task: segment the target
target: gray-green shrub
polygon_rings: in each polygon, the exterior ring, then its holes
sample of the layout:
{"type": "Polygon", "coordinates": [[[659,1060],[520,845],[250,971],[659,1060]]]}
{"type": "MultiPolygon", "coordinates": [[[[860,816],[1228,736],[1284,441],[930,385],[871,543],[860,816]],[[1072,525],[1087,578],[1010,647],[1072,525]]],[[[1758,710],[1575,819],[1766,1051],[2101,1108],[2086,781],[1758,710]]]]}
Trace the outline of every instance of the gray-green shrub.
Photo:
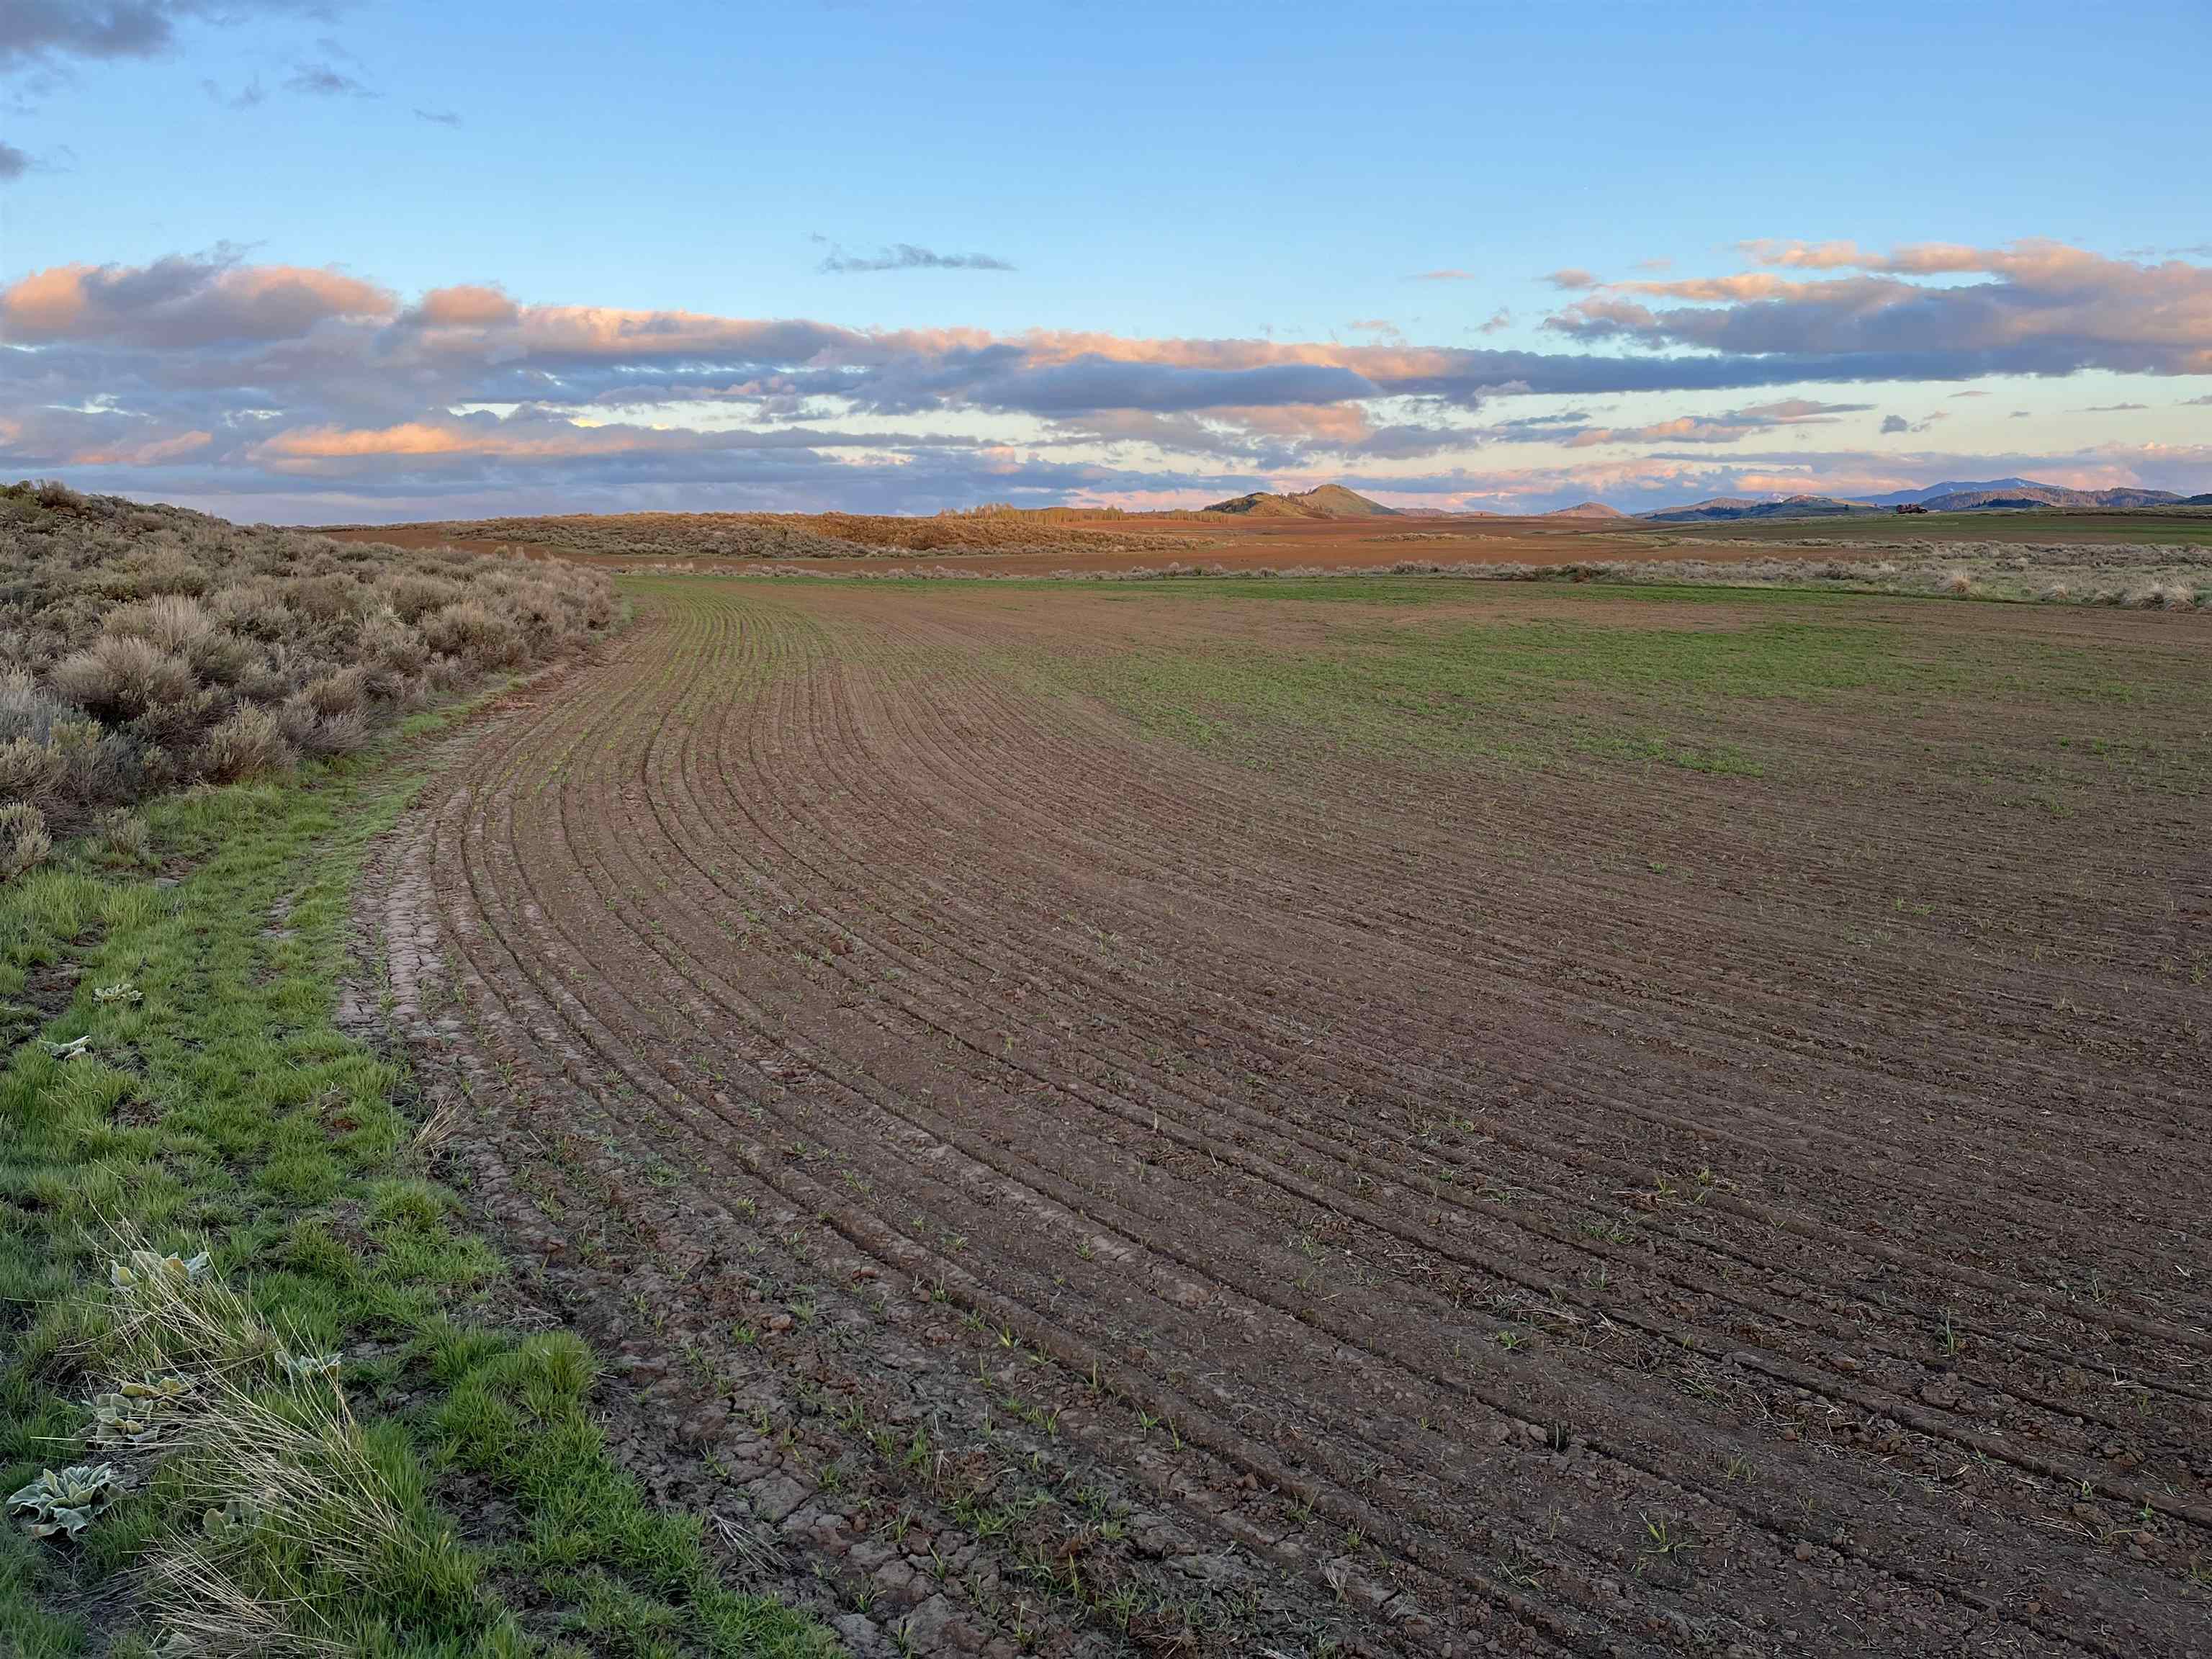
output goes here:
{"type": "Polygon", "coordinates": [[[234,525],[196,513],[91,495],[48,483],[0,487],[0,805],[16,807],[0,860],[12,864],[153,791],[201,780],[227,781],[365,746],[380,728],[428,699],[587,648],[616,615],[611,585],[603,574],[556,562],[340,541],[307,532],[234,525]]]}

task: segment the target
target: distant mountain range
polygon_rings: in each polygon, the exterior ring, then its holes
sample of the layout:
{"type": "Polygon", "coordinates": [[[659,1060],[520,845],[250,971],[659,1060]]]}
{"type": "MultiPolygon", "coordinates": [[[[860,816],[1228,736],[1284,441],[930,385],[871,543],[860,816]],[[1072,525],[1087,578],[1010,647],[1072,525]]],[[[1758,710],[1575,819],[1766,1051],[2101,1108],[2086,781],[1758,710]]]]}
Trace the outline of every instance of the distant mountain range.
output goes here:
{"type": "Polygon", "coordinates": [[[1871,503],[1808,495],[1798,495],[1783,498],[1759,499],[1735,497],[1714,498],[1682,507],[1659,510],[1634,515],[1648,522],[1683,523],[1728,520],[1823,517],[1880,514],[1891,509],[1871,503]]]}
{"type": "MultiPolygon", "coordinates": [[[[2039,508],[2087,509],[2212,505],[2212,494],[2184,497],[2173,492],[2128,488],[2081,490],[2016,477],[1977,482],[1950,481],[1870,496],[1847,498],[1805,494],[1777,498],[1720,497],[1633,515],[1646,523],[1686,523],[1870,515],[1893,512],[1900,506],[1917,506],[1929,512],[1963,512],[2039,508]]],[[[1292,495],[1255,492],[1207,506],[1203,513],[1273,519],[1343,520],[1384,517],[1421,518],[1455,516],[1432,509],[1392,509],[1340,485],[1328,484],[1292,495]]],[[[1543,514],[1547,517],[1625,520],[1632,516],[1594,500],[1543,514]]]]}
{"type": "Polygon", "coordinates": [[[1840,516],[1880,513],[1911,504],[1932,513],[2053,507],[2068,509],[2117,508],[2203,503],[2212,497],[2184,498],[2173,492],[2128,488],[2083,490],[2013,477],[1984,482],[1948,481],[1917,489],[1852,499],[1804,495],[1777,499],[1719,498],[1637,515],[1648,521],[1667,523],[1840,516]]]}

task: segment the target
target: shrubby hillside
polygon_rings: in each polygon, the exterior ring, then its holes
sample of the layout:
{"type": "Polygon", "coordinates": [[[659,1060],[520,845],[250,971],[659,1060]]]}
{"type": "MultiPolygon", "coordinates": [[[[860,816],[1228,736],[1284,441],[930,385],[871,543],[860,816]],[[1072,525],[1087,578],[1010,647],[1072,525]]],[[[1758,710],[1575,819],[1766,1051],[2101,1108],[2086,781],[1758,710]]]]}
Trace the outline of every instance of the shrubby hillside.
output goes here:
{"type": "Polygon", "coordinates": [[[264,526],[246,527],[181,509],[81,495],[56,483],[0,486],[0,879],[39,863],[56,839],[96,825],[127,840],[129,805],[151,792],[201,781],[229,781],[313,757],[353,751],[405,712],[482,681],[581,650],[614,620],[615,601],[606,576],[568,565],[435,549],[405,550],[264,526]]]}

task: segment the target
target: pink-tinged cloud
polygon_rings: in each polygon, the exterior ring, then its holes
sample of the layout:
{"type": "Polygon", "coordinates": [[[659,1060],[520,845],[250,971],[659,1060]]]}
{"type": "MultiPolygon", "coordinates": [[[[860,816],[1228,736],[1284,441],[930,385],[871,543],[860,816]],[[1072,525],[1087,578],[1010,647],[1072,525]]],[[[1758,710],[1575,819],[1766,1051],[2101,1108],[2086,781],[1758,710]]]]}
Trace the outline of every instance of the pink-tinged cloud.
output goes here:
{"type": "Polygon", "coordinates": [[[1794,280],[1762,270],[1718,277],[1619,283],[1547,319],[1547,328],[1577,339],[1750,356],[1786,355],[1894,363],[1897,379],[1980,364],[1984,372],[2065,374],[2086,367],[2154,374],[2212,372],[2212,270],[2172,259],[2154,265],[2112,258],[2040,240],[1991,249],[1925,243],[1877,256],[1850,244],[1749,244],[1751,256],[1765,265],[1855,274],[1794,280]],[[1983,282],[1928,283],[1921,276],[1981,275],[1983,282]],[[1661,310],[1643,302],[1656,298],[1687,302],[1661,310]]]}
{"type": "Polygon", "coordinates": [[[1595,275],[1585,270],[1571,267],[1554,270],[1546,275],[1542,280],[1555,289],[1564,291],[1577,291],[1591,289],[1601,286],[1601,281],[1595,275]]]}
{"type": "Polygon", "coordinates": [[[65,265],[33,273],[0,293],[0,331],[17,345],[88,341],[175,350],[236,342],[297,338],[327,320],[352,319],[381,321],[396,313],[396,298],[389,290],[334,270],[204,263],[171,258],[143,267],[65,265]]]}
{"type": "Polygon", "coordinates": [[[1780,428],[1827,423],[1841,415],[1867,411],[1872,406],[1862,404],[1832,404],[1807,399],[1790,399],[1736,410],[1717,416],[1686,416],[1630,428],[1589,427],[1561,428],[1555,440],[1575,448],[1626,443],[1731,443],[1780,428]]]}
{"type": "Polygon", "coordinates": [[[520,307],[498,286],[463,284],[428,290],[407,314],[407,319],[429,328],[486,328],[512,325],[520,318],[520,307]]]}
{"type": "Polygon", "coordinates": [[[84,449],[70,456],[70,465],[86,466],[161,466],[192,456],[208,448],[214,441],[211,433],[193,430],[165,439],[84,449]]]}

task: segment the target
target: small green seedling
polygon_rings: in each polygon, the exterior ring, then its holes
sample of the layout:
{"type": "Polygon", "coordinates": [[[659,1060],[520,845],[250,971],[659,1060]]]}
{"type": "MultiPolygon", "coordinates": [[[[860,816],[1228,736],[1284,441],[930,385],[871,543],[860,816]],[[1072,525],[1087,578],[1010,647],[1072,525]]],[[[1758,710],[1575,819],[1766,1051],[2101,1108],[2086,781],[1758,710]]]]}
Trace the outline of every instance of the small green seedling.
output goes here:
{"type": "Polygon", "coordinates": [[[265,1516],[262,1507],[251,1498],[233,1496],[220,1508],[209,1507],[202,1515],[202,1530],[205,1535],[219,1543],[229,1542],[258,1528],[265,1516]]]}

